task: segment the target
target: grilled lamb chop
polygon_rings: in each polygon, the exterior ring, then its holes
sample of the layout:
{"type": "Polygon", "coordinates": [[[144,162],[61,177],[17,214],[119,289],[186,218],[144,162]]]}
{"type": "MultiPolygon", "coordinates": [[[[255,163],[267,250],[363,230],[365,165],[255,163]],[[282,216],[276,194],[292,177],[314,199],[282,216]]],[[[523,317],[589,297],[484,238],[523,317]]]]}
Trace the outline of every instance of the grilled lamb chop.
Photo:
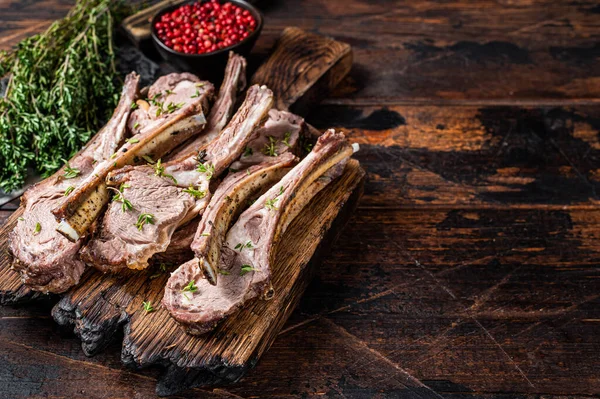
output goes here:
{"type": "Polygon", "coordinates": [[[291,222],[308,202],[327,184],[341,174],[346,163],[353,151],[351,146],[347,143],[343,134],[328,130],[317,142],[312,152],[242,214],[227,234],[218,269],[220,275],[216,287],[203,277],[203,265],[196,258],[180,266],[169,278],[162,303],[174,318],[191,334],[201,334],[211,330],[223,319],[241,307],[250,300],[264,294],[270,284],[272,255],[275,244],[291,222]]]}
{"type": "Polygon", "coordinates": [[[253,138],[246,147],[244,153],[229,169],[234,171],[244,170],[227,177],[221,185],[211,200],[207,212],[203,217],[191,247],[201,263],[206,277],[211,284],[216,285],[218,275],[216,270],[224,237],[236,217],[251,197],[268,188],[286,172],[294,157],[287,153],[288,149],[294,151],[301,131],[307,127],[302,118],[288,112],[272,109],[269,113],[269,118],[263,127],[257,130],[253,138]]]}
{"type": "Polygon", "coordinates": [[[59,293],[78,283],[85,265],[78,257],[81,241],[72,242],[56,231],[58,224],[50,210],[62,201],[69,192],[92,174],[97,164],[109,159],[124,139],[126,131],[126,122],[131,110],[130,105],[134,101],[138,88],[139,76],[132,72],[126,78],[119,103],[109,121],[94,137],[86,147],[77,154],[61,169],[51,177],[29,188],[21,198],[22,205],[25,209],[23,216],[9,236],[9,248],[14,257],[13,267],[19,272],[24,283],[37,291],[59,293]]]}
{"type": "MultiPolygon", "coordinates": [[[[223,239],[233,220],[248,201],[255,198],[274,183],[274,179],[279,180],[290,165],[294,157],[290,155],[282,155],[288,151],[295,151],[300,134],[306,134],[308,126],[301,117],[287,112],[270,109],[269,118],[264,125],[253,134],[254,139],[249,142],[240,158],[229,168],[230,172],[244,170],[237,173],[229,174],[212,197],[207,207],[208,211],[203,215],[202,220],[195,220],[187,224],[173,234],[170,245],[165,252],[156,256],[157,259],[173,262],[175,257],[181,263],[193,257],[190,246],[198,228],[199,237],[218,226],[220,234],[210,234],[211,240],[193,248],[199,260],[211,258],[208,254],[213,254],[211,260],[216,267],[223,239]],[[247,169],[255,165],[261,166],[247,170],[247,169]]],[[[216,275],[206,274],[211,283],[216,284],[216,275]]],[[[206,268],[208,273],[215,268],[206,268]]]]}
{"type": "Polygon", "coordinates": [[[195,138],[184,143],[165,158],[168,161],[185,158],[192,154],[196,154],[207,145],[214,140],[225,127],[232,116],[238,93],[242,92],[245,88],[246,84],[246,60],[242,57],[230,51],[228,62],[225,71],[224,79],[222,83],[216,100],[211,110],[207,119],[207,123],[202,133],[195,138]]]}
{"type": "Polygon", "coordinates": [[[220,175],[241,153],[252,136],[252,132],[263,122],[273,103],[273,94],[268,88],[255,85],[249,89],[245,101],[222,133],[200,155],[192,155],[184,159],[160,164],[160,160],[155,165],[129,166],[116,171],[109,176],[107,181],[112,185],[119,187],[119,195],[122,202],[113,201],[106,212],[99,232],[82,251],[81,256],[84,261],[104,271],[126,268],[141,269],[148,267],[148,261],[155,253],[164,252],[167,248],[175,229],[196,217],[206,206],[210,198],[209,184],[212,178],[220,175]],[[124,212],[125,200],[130,201],[133,208],[124,212]]]}
{"type": "Polygon", "coordinates": [[[109,172],[129,164],[140,163],[145,155],[157,159],[203,129],[206,122],[204,115],[215,90],[210,82],[202,82],[193,75],[184,72],[183,74],[172,74],[159,78],[148,90],[150,104],[144,100],[136,100],[137,108],[130,119],[134,123],[131,127],[135,132],[137,123],[140,132],[126,142],[113,156],[96,165],[94,172],[81,181],[71,194],[53,207],[52,212],[59,223],[57,230],[73,241],[77,241],[81,236],[85,235],[93,223],[100,215],[111,196],[105,184],[105,179],[109,172]]]}

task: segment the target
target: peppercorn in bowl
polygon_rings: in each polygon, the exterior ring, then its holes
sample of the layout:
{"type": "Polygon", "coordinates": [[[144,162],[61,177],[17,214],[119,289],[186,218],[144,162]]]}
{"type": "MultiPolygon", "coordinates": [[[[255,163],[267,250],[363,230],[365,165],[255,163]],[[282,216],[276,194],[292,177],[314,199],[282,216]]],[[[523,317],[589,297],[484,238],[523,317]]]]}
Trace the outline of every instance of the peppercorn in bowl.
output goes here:
{"type": "Polygon", "coordinates": [[[175,65],[183,70],[193,72],[205,78],[219,78],[227,61],[229,50],[241,55],[248,55],[252,49],[261,32],[263,24],[263,17],[259,10],[247,2],[239,0],[220,1],[216,0],[200,1],[196,0],[165,8],[156,14],[151,23],[151,31],[152,39],[159,53],[164,60],[175,65]]]}

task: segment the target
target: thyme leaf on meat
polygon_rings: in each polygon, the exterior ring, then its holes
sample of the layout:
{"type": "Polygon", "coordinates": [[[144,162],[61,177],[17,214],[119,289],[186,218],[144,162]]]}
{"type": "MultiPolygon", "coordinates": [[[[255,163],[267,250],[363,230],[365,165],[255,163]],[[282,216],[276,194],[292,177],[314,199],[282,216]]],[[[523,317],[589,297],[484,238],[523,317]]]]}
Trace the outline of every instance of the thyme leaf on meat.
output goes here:
{"type": "Polygon", "coordinates": [[[152,159],[152,157],[148,155],[143,155],[142,157],[148,164],[152,165],[156,162],[152,159]]]}
{"type": "Polygon", "coordinates": [[[139,122],[136,122],[133,127],[134,129],[138,129],[140,125],[139,122]]]}
{"type": "Polygon", "coordinates": [[[152,224],[154,225],[155,220],[155,216],[151,214],[147,213],[141,213],[138,217],[137,223],[133,224],[138,228],[138,230],[142,231],[145,224],[152,224]]]}
{"type": "Polygon", "coordinates": [[[201,236],[206,237],[210,236],[210,233],[202,233],[201,236]]]}
{"type": "Polygon", "coordinates": [[[68,196],[75,188],[74,186],[70,186],[66,188],[63,195],[66,196],[68,196]]]}
{"type": "Polygon", "coordinates": [[[265,201],[265,208],[267,208],[269,210],[277,210],[279,209],[275,206],[276,202],[280,199],[276,198],[272,198],[274,199],[269,199],[265,201]]]}
{"type": "Polygon", "coordinates": [[[276,141],[274,137],[272,136],[268,136],[269,141],[265,146],[263,150],[263,153],[268,156],[274,157],[278,155],[276,151],[276,141]]]}
{"type": "Polygon", "coordinates": [[[137,109],[138,108],[138,104],[134,101],[133,101],[130,106],[130,109],[133,110],[137,109]]]}
{"type": "Polygon", "coordinates": [[[291,132],[286,132],[282,141],[284,145],[291,148],[291,143],[290,145],[289,141],[291,137],[291,132]]]}
{"type": "MultiPolygon", "coordinates": [[[[141,141],[138,138],[134,137],[127,139],[127,143],[132,144],[138,143],[141,141]]],[[[135,124],[139,126],[139,123],[137,123],[135,124]]],[[[134,127],[135,129],[135,126],[134,127]]]]}
{"type": "Polygon", "coordinates": [[[208,180],[209,180],[213,177],[215,170],[215,166],[208,163],[199,163],[197,167],[197,171],[198,171],[205,174],[208,180]]]}
{"type": "Polygon", "coordinates": [[[150,313],[155,311],[154,307],[152,305],[151,301],[144,301],[142,304],[143,308],[146,313],[150,313]]]}
{"type": "Polygon", "coordinates": [[[182,290],[182,292],[189,292],[193,293],[197,291],[197,287],[194,280],[191,280],[182,290]]]}
{"type": "Polygon", "coordinates": [[[245,157],[253,155],[253,149],[250,147],[246,146],[244,149],[244,151],[243,156],[245,157]]]}
{"type": "Polygon", "coordinates": [[[230,272],[225,270],[219,269],[218,268],[218,273],[222,275],[230,275],[230,272]]]}
{"type": "Polygon", "coordinates": [[[206,192],[201,190],[195,189],[194,189],[193,185],[191,185],[187,188],[182,191],[191,195],[195,198],[197,199],[201,199],[205,197],[206,196],[206,192]]]}
{"type": "Polygon", "coordinates": [[[70,167],[69,163],[67,162],[65,162],[65,166],[64,173],[63,175],[65,179],[71,179],[77,177],[81,173],[79,169],[70,167]]]}
{"type": "Polygon", "coordinates": [[[40,223],[38,221],[35,226],[35,228],[33,234],[34,235],[38,235],[40,232],[42,227],[40,223]]]}
{"type": "Polygon", "coordinates": [[[240,276],[242,276],[251,271],[256,271],[258,270],[252,267],[252,266],[248,264],[245,264],[241,266],[240,276]]]}
{"type": "Polygon", "coordinates": [[[171,102],[167,105],[166,112],[170,114],[176,111],[177,110],[182,108],[185,103],[181,102],[182,103],[173,103],[171,102]]]}
{"type": "Polygon", "coordinates": [[[206,85],[203,83],[196,83],[195,86],[198,87],[203,87],[206,85]]]}
{"type": "Polygon", "coordinates": [[[112,187],[108,187],[108,189],[110,189],[116,192],[116,193],[113,197],[113,201],[120,202],[122,203],[122,211],[125,212],[133,209],[133,206],[131,202],[125,198],[124,193],[123,195],[123,190],[130,187],[130,185],[124,183],[120,185],[119,189],[116,189],[112,187]]]}
{"type": "Polygon", "coordinates": [[[158,159],[155,165],[154,164],[155,175],[159,177],[165,177],[171,179],[177,185],[177,181],[174,176],[173,176],[169,174],[165,174],[165,168],[161,161],[161,159],[158,159]]]}
{"type": "Polygon", "coordinates": [[[199,90],[196,90],[195,94],[191,95],[190,98],[196,98],[200,97],[201,94],[199,90]]]}
{"type": "Polygon", "coordinates": [[[165,91],[165,95],[167,96],[173,94],[173,91],[168,89],[166,90],[165,91]]]}
{"type": "Polygon", "coordinates": [[[239,249],[241,253],[242,252],[244,248],[253,248],[253,245],[251,241],[248,241],[246,244],[240,243],[237,244],[234,249],[239,249]]]}

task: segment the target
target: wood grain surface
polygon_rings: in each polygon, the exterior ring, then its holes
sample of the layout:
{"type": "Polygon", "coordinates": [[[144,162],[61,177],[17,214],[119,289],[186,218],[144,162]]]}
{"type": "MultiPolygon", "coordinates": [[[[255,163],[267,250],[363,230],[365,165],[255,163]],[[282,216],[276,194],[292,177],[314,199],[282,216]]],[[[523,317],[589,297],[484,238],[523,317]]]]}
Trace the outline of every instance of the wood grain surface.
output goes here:
{"type": "MultiPolygon", "coordinates": [[[[335,246],[327,256],[290,320],[255,369],[237,384],[209,390],[191,389],[180,397],[249,398],[253,397],[446,398],[587,398],[600,396],[600,243],[600,211],[598,189],[600,174],[600,9],[595,1],[506,0],[490,1],[285,1],[262,2],[267,24],[250,61],[254,65],[263,59],[284,27],[292,25],[347,41],[354,49],[354,64],[349,78],[306,119],[316,127],[342,127],[362,148],[356,156],[369,174],[361,204],[335,246]]],[[[90,359],[82,353],[79,339],[57,327],[48,315],[53,303],[0,308],[0,397],[152,397],[159,370],[132,371],[120,365],[120,346],[115,344],[90,359]]],[[[0,47],[5,48],[66,12],[70,1],[0,2],[0,47]]],[[[10,210],[0,211],[0,221],[8,217],[10,210]]]]}

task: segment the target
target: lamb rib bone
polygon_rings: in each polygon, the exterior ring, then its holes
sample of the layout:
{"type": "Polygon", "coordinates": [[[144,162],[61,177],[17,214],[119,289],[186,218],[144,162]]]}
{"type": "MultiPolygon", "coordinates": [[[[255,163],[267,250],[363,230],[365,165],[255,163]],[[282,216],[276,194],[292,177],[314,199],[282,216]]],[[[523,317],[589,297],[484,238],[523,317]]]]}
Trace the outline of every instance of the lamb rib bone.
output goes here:
{"type": "Polygon", "coordinates": [[[110,159],[106,159],[98,164],[95,169],[65,200],[54,208],[52,212],[59,223],[57,230],[71,241],[76,241],[86,233],[101,213],[104,207],[109,201],[110,195],[105,185],[105,179],[109,172],[127,165],[141,162],[144,156],[153,156],[157,158],[200,131],[207,122],[203,114],[207,111],[209,99],[212,95],[214,88],[209,82],[204,82],[200,93],[191,103],[172,114],[166,115],[164,119],[152,125],[141,133],[135,136],[136,140],[125,143],[110,159]]]}
{"type": "Polygon", "coordinates": [[[61,202],[72,188],[94,172],[95,164],[109,158],[126,136],[125,124],[131,111],[130,105],[134,100],[138,90],[139,76],[132,72],[126,77],[119,102],[110,120],[90,141],[86,146],[69,161],[68,167],[80,173],[70,179],[65,176],[67,165],[48,178],[29,188],[21,198],[21,203],[24,208],[23,216],[9,235],[9,249],[14,257],[13,268],[20,273],[22,281],[36,291],[60,293],[78,283],[85,266],[78,257],[81,241],[71,242],[56,231],[57,223],[50,211],[52,207],[61,202]]]}
{"type": "Polygon", "coordinates": [[[130,166],[112,172],[107,179],[109,184],[118,187],[125,183],[122,187],[122,195],[133,204],[133,209],[124,212],[121,208],[122,204],[118,202],[111,203],[104,216],[100,229],[82,250],[81,257],[88,263],[103,271],[116,271],[126,267],[136,269],[147,268],[150,257],[167,249],[175,229],[191,220],[204,210],[210,199],[209,184],[212,178],[220,175],[241,153],[252,136],[252,132],[264,121],[273,102],[273,94],[268,88],[255,85],[249,89],[245,100],[224,131],[203,152],[202,156],[191,155],[186,159],[164,163],[164,173],[159,174],[155,173],[156,165],[130,166]],[[142,214],[152,215],[152,222],[141,226],[136,222],[142,214]],[[205,195],[196,196],[192,193],[192,189],[205,195]]]}
{"type": "Polygon", "coordinates": [[[341,173],[353,150],[346,141],[343,134],[329,130],[319,139],[312,152],[242,214],[227,234],[227,238],[221,252],[221,259],[218,271],[221,275],[215,287],[203,278],[205,265],[196,258],[180,266],[169,278],[162,303],[170,313],[190,334],[201,334],[211,330],[223,319],[241,307],[250,300],[263,294],[270,284],[272,256],[275,245],[289,224],[298,213],[313,197],[322,188],[330,181],[341,173]],[[193,290],[185,288],[194,286],[193,290]]]}
{"type": "Polygon", "coordinates": [[[189,155],[196,154],[207,145],[214,140],[225,127],[232,116],[238,93],[241,93],[245,89],[246,83],[246,79],[245,75],[247,63],[243,57],[230,51],[228,62],[225,70],[224,79],[222,83],[216,100],[207,118],[207,123],[202,133],[195,138],[189,140],[178,147],[164,159],[167,161],[186,159],[189,155]]]}

